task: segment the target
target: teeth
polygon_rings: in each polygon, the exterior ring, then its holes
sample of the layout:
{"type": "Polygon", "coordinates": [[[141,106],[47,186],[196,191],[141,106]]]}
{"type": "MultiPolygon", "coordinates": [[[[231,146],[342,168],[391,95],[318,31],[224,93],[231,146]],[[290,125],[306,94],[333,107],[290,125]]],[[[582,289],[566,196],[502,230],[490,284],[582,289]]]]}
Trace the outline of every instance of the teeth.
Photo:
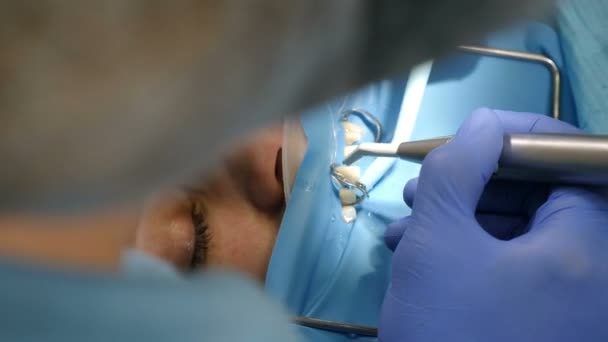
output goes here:
{"type": "MultiPolygon", "coordinates": [[[[346,223],[350,223],[356,220],[357,216],[357,209],[353,206],[357,201],[357,196],[355,191],[347,188],[343,188],[339,190],[339,196],[342,206],[342,218],[346,223]]],[[[345,147],[344,148],[344,156],[350,155],[357,146],[349,146],[361,140],[364,132],[364,128],[351,122],[343,121],[342,123],[344,130],[345,147]]],[[[361,176],[361,171],[359,166],[353,166],[341,165],[336,167],[336,172],[340,174],[350,182],[354,184],[360,180],[361,176]]]]}
{"type": "Polygon", "coordinates": [[[364,131],[362,127],[353,123],[347,121],[343,121],[342,124],[344,129],[344,133],[345,141],[346,145],[351,145],[356,142],[361,140],[363,132],[364,131]]]}
{"type": "Polygon", "coordinates": [[[351,145],[358,141],[360,141],[362,136],[361,137],[361,133],[358,133],[349,131],[345,131],[345,141],[346,145],[351,145]]]}
{"type": "Polygon", "coordinates": [[[346,206],[342,208],[342,216],[343,220],[347,223],[350,223],[354,221],[357,217],[357,212],[355,207],[351,206],[346,206]]]}
{"type": "Polygon", "coordinates": [[[340,173],[340,174],[348,180],[353,183],[355,183],[359,181],[361,177],[361,171],[359,166],[353,166],[341,165],[336,167],[336,172],[340,173]]]}
{"type": "Polygon", "coordinates": [[[358,125],[348,121],[342,121],[342,124],[345,131],[349,131],[354,132],[363,133],[364,129],[364,128],[358,125]]]}
{"type": "Polygon", "coordinates": [[[357,199],[355,191],[349,189],[343,188],[339,190],[339,197],[342,204],[344,206],[352,205],[356,203],[357,199]]]}

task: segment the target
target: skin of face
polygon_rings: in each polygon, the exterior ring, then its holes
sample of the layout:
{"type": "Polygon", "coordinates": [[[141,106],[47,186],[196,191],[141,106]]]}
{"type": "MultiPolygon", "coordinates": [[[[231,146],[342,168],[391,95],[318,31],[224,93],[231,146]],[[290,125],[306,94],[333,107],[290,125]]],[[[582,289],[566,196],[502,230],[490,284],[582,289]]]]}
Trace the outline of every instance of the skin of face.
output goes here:
{"type": "Polygon", "coordinates": [[[210,176],[199,186],[188,186],[185,190],[165,192],[153,197],[146,203],[137,232],[135,247],[168,261],[177,267],[185,270],[192,268],[193,251],[197,248],[192,212],[193,205],[199,205],[203,210],[209,239],[203,263],[206,268],[215,266],[232,268],[245,273],[260,281],[264,280],[272,251],[282,218],[285,205],[280,167],[280,160],[282,140],[282,129],[275,127],[261,131],[240,144],[210,176]]]}
{"type": "Polygon", "coordinates": [[[0,255],[55,266],[117,271],[123,249],[131,246],[158,257],[185,271],[207,267],[221,267],[235,269],[263,282],[285,207],[281,170],[280,151],[283,139],[281,126],[260,130],[233,147],[219,167],[197,182],[160,191],[147,198],[143,205],[125,209],[115,209],[74,216],[0,216],[0,255]],[[209,240],[200,265],[192,265],[193,256],[197,247],[197,241],[192,214],[195,204],[203,209],[209,240]]]}
{"type": "Polygon", "coordinates": [[[39,264],[56,268],[62,268],[93,271],[116,271],[119,267],[124,246],[130,243],[134,229],[137,225],[140,211],[134,208],[107,208],[93,213],[83,213],[76,216],[30,215],[26,216],[6,215],[0,216],[0,258],[26,263],[39,264]]]}

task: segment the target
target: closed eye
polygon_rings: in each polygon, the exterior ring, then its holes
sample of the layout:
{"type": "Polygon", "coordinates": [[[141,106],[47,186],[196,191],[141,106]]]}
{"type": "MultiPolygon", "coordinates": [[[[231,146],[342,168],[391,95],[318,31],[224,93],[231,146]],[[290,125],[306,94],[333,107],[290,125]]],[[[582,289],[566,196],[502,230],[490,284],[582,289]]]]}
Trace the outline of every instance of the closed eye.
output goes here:
{"type": "Polygon", "coordinates": [[[204,207],[200,200],[194,199],[192,205],[191,216],[194,232],[194,244],[190,268],[190,269],[194,270],[206,264],[208,251],[211,240],[211,234],[206,220],[204,207]]]}

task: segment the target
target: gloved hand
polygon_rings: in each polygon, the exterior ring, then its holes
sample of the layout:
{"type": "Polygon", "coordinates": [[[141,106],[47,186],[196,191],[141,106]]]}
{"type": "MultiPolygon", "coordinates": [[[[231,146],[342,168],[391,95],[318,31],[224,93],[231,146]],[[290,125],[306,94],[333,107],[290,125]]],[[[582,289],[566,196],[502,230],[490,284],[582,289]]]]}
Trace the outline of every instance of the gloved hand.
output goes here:
{"type": "Polygon", "coordinates": [[[433,151],[424,161],[419,179],[411,181],[406,187],[405,196],[408,204],[414,203],[412,215],[390,226],[386,235],[387,244],[395,249],[392,268],[392,280],[384,300],[379,329],[380,341],[608,341],[608,326],[605,322],[608,311],[608,201],[594,191],[580,187],[550,187],[541,185],[498,183],[484,189],[496,166],[502,146],[503,132],[577,132],[573,127],[544,116],[522,113],[507,113],[483,109],[476,112],[465,122],[451,142],[433,151]]]}

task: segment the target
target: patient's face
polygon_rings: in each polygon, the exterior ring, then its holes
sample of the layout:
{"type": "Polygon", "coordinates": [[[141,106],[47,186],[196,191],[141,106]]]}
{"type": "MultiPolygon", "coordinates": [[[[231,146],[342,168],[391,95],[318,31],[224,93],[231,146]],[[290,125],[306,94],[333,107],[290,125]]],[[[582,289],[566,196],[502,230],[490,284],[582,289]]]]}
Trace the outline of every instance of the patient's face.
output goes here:
{"type": "Polygon", "coordinates": [[[270,128],[254,135],[236,148],[212,174],[199,184],[189,185],[173,191],[160,193],[146,202],[137,231],[135,244],[137,248],[166,260],[183,270],[194,269],[205,266],[227,266],[249,274],[259,280],[264,279],[274,243],[282,218],[285,206],[281,169],[281,155],[282,133],[281,128],[270,128]]]}
{"type": "MultiPolygon", "coordinates": [[[[0,254],[53,265],[105,269],[116,269],[120,263],[122,252],[126,246],[132,246],[166,260],[184,271],[211,266],[231,267],[263,282],[285,207],[281,163],[282,128],[268,128],[240,142],[213,172],[200,180],[172,188],[168,191],[161,191],[147,199],[134,210],[130,207],[66,217],[49,215],[25,216],[5,214],[0,216],[0,254]]],[[[302,153],[289,168],[292,175],[299,165],[302,153]]],[[[305,146],[305,139],[302,133],[297,139],[305,146]]]]}

